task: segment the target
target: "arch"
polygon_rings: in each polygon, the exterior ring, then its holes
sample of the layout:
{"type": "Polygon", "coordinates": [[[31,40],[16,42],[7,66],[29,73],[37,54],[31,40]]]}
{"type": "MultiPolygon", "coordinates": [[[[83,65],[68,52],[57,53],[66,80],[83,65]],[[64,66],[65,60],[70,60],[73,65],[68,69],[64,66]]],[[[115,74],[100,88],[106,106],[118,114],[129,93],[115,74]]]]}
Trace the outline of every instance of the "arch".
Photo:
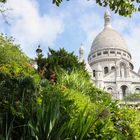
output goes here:
{"type": "Polygon", "coordinates": [[[126,64],[123,62],[121,62],[120,65],[120,75],[122,78],[126,77],[126,64]]]}
{"type": "Polygon", "coordinates": [[[113,92],[113,88],[112,87],[108,87],[107,90],[110,94],[111,93],[113,92]]]}
{"type": "Polygon", "coordinates": [[[115,86],[111,85],[109,85],[108,87],[107,85],[106,91],[110,93],[111,93],[112,97],[112,99],[117,99],[118,97],[115,91],[115,86]]]}
{"type": "Polygon", "coordinates": [[[129,63],[124,60],[120,60],[116,62],[116,66],[126,65],[124,66],[129,67],[129,63]]]}
{"type": "Polygon", "coordinates": [[[138,88],[135,88],[135,93],[140,93],[140,87],[136,87],[138,88]]]}
{"type": "Polygon", "coordinates": [[[122,95],[123,97],[127,96],[128,92],[128,87],[126,85],[122,85],[121,88],[122,95]]]}
{"type": "Polygon", "coordinates": [[[115,70],[115,66],[113,66],[112,65],[111,70],[115,70]]]}
{"type": "Polygon", "coordinates": [[[104,67],[104,74],[107,74],[109,71],[108,67],[104,67]]]}

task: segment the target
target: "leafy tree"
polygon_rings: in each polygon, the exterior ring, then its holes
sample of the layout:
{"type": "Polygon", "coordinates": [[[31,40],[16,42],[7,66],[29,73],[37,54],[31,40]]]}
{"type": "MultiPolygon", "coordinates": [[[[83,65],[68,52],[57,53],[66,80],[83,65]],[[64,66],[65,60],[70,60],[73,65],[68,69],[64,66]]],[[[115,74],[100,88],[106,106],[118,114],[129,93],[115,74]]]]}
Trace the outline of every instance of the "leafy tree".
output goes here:
{"type": "Polygon", "coordinates": [[[0,125],[0,137],[2,134],[5,138],[10,139],[10,138],[15,139],[20,139],[21,137],[25,137],[23,138],[28,139],[26,136],[26,134],[28,130],[26,127],[27,127],[28,120],[33,111],[34,108],[31,106],[35,106],[35,98],[34,98],[36,87],[33,78],[29,77],[10,76],[10,75],[3,72],[4,73],[0,73],[0,111],[1,109],[0,116],[0,120],[1,118],[0,125]]]}
{"type": "Polygon", "coordinates": [[[1,3],[5,3],[7,1],[5,0],[0,0],[1,3]]]}
{"type": "Polygon", "coordinates": [[[67,71],[70,72],[75,69],[80,70],[85,70],[85,64],[83,62],[79,62],[77,56],[76,57],[73,53],[69,53],[63,48],[57,51],[54,50],[49,48],[49,53],[47,59],[45,60],[46,59],[41,57],[43,56],[39,56],[37,60],[38,64],[38,68],[45,78],[46,77],[48,79],[56,81],[54,80],[56,80],[56,76],[57,72],[61,70],[62,69],[67,71]],[[45,62],[47,63],[44,63],[45,62]]]}
{"type": "MultiPolygon", "coordinates": [[[[98,6],[108,7],[113,11],[116,13],[117,13],[122,16],[131,16],[133,12],[140,11],[140,0],[96,0],[96,4],[100,5],[98,6]]],[[[64,1],[62,0],[52,0],[52,3],[56,4],[58,6],[64,1]]],[[[0,0],[0,3],[4,3],[8,0],[0,0]]],[[[1,8],[0,11],[1,13],[5,12],[5,10],[4,12],[1,8]]],[[[70,0],[65,0],[68,1],[70,0]]],[[[89,1],[91,0],[86,0],[89,1]]]]}
{"type": "Polygon", "coordinates": [[[46,58],[43,56],[42,51],[40,47],[40,44],[36,50],[37,56],[37,58],[35,60],[37,64],[37,70],[39,74],[43,77],[44,74],[46,70],[45,65],[46,67],[46,58]]]}
{"type": "Polygon", "coordinates": [[[20,139],[20,137],[27,139],[26,134],[28,130],[27,125],[29,117],[32,112],[32,106],[35,102],[35,96],[36,86],[40,78],[34,69],[29,62],[30,62],[28,57],[20,50],[19,45],[15,45],[13,41],[13,38],[8,38],[1,34],[0,37],[0,111],[1,109],[0,116],[0,139],[20,139]]]}
{"type": "Polygon", "coordinates": [[[29,64],[29,58],[20,50],[19,45],[15,45],[13,41],[14,41],[12,37],[10,38],[7,37],[2,34],[0,34],[0,65],[5,64],[11,64],[11,65],[15,63],[21,66],[29,64]]]}
{"type": "MultiPolygon", "coordinates": [[[[120,14],[118,15],[127,16],[131,16],[133,12],[138,11],[140,11],[140,0],[96,0],[96,4],[100,5],[98,6],[108,7],[113,11],[116,13],[120,14]]],[[[57,6],[61,5],[59,4],[62,3],[63,0],[53,0],[53,3],[57,5],[57,6]]],[[[66,0],[68,1],[70,0],[66,0]]],[[[86,0],[88,1],[90,0],[86,0]]]]}

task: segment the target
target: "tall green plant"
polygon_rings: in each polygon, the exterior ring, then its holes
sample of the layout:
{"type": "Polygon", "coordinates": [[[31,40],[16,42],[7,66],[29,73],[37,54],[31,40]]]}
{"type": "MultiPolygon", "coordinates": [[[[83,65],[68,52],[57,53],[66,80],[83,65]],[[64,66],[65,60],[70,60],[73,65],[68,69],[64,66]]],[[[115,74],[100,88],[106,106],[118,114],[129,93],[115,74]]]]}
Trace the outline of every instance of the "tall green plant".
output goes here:
{"type": "Polygon", "coordinates": [[[32,136],[33,137],[37,140],[50,140],[54,138],[54,134],[55,132],[54,130],[59,117],[59,103],[55,100],[49,101],[49,100],[47,101],[43,101],[40,107],[39,105],[37,108],[36,118],[32,117],[29,122],[29,127],[31,128],[31,132],[32,136]]]}

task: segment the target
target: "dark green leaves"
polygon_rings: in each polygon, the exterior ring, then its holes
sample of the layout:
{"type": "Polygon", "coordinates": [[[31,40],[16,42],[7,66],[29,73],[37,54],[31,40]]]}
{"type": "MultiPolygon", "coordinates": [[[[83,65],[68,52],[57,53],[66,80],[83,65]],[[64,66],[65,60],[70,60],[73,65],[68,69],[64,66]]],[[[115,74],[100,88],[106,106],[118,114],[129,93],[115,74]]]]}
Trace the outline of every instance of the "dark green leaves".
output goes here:
{"type": "Polygon", "coordinates": [[[4,3],[8,0],[0,0],[0,2],[4,3]]]}
{"type": "Polygon", "coordinates": [[[139,1],[129,0],[96,0],[96,3],[100,5],[101,6],[107,7],[107,6],[113,11],[116,13],[120,14],[118,15],[127,16],[131,16],[133,12],[137,11],[139,9],[135,6],[140,2],[139,1]],[[137,1],[137,4],[136,3],[137,1]]]}
{"type": "Polygon", "coordinates": [[[63,0],[53,0],[53,4],[56,4],[58,7],[62,1],[63,0]]]}
{"type": "MultiPolygon", "coordinates": [[[[113,11],[116,13],[117,13],[122,16],[131,16],[133,12],[140,11],[139,4],[140,4],[140,0],[96,0],[96,2],[99,6],[108,7],[113,11]]],[[[62,0],[53,0],[53,3],[57,5],[58,7],[62,2],[62,0]]],[[[90,0],[86,0],[88,1],[90,0]]]]}

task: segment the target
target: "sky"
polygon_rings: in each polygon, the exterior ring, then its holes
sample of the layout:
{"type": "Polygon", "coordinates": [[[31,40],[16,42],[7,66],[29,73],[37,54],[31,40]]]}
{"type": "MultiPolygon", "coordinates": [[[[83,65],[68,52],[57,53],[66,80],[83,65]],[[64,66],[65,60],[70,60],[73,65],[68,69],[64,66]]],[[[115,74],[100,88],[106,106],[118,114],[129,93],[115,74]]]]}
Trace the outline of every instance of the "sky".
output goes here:
{"type": "MultiPolygon", "coordinates": [[[[10,37],[11,35],[15,39],[15,43],[20,45],[23,52],[28,56],[34,58],[36,55],[35,51],[38,45],[40,45],[43,51],[44,55],[47,55],[48,47],[55,49],[64,48],[70,52],[74,52],[77,56],[81,44],[83,44],[85,53],[85,60],[86,60],[91,47],[91,45],[95,37],[103,30],[104,24],[104,13],[106,9],[97,5],[93,0],[88,1],[86,0],[76,0],[64,1],[58,8],[56,5],[52,4],[52,0],[9,0],[4,6],[9,9],[6,13],[7,17],[8,24],[5,23],[4,19],[0,15],[0,31],[10,37]]],[[[132,55],[132,61],[134,64],[135,71],[138,71],[140,64],[140,20],[140,12],[134,13],[131,18],[127,17],[123,17],[116,14],[110,11],[112,16],[112,24],[113,28],[121,34],[126,41],[129,50],[132,55]]]]}

